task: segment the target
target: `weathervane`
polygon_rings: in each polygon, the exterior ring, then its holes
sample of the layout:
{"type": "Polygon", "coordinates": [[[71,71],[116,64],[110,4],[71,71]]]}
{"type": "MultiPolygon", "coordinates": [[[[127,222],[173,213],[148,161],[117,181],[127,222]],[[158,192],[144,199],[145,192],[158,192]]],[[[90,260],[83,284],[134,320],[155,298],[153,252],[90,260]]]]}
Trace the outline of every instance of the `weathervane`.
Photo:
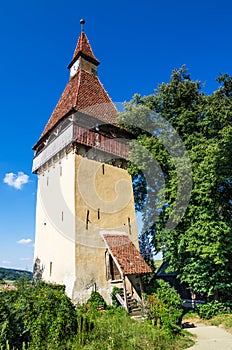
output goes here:
{"type": "Polygon", "coordinates": [[[83,19],[80,20],[81,28],[81,32],[85,33],[84,32],[84,28],[85,20],[83,19]]]}

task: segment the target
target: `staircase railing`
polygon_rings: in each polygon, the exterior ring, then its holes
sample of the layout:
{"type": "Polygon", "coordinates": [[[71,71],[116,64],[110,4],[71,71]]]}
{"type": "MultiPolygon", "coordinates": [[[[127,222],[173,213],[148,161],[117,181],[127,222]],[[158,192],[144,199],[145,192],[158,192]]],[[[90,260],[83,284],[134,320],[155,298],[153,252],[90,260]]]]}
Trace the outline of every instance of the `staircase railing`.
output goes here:
{"type": "Polygon", "coordinates": [[[121,294],[116,293],[118,294],[115,294],[116,299],[117,299],[121,306],[122,305],[124,307],[126,307],[125,303],[123,299],[120,295],[121,294]]]}

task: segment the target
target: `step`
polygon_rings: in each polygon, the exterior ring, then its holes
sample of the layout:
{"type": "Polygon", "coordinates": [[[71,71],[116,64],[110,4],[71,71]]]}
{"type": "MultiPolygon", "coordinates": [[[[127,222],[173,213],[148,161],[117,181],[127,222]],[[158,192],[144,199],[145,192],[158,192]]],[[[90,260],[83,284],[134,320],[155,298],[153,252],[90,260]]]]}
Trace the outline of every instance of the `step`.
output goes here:
{"type": "Polygon", "coordinates": [[[130,315],[131,318],[138,321],[143,322],[147,319],[143,316],[141,315],[130,315]]]}
{"type": "Polygon", "coordinates": [[[136,310],[138,311],[133,311],[129,312],[130,317],[137,316],[141,316],[142,318],[143,315],[141,311],[142,310],[136,310]]]}

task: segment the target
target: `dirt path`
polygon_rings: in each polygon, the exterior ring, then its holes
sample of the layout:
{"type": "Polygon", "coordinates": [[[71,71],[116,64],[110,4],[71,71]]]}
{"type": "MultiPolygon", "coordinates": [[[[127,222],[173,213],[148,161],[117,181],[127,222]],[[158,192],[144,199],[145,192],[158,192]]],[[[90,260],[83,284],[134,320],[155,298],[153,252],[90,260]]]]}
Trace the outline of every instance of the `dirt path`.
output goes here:
{"type": "Polygon", "coordinates": [[[195,322],[194,323],[186,322],[187,330],[193,334],[197,336],[195,345],[185,350],[232,350],[232,334],[231,334],[227,332],[222,328],[221,328],[214,326],[209,326],[201,323],[195,322]]]}

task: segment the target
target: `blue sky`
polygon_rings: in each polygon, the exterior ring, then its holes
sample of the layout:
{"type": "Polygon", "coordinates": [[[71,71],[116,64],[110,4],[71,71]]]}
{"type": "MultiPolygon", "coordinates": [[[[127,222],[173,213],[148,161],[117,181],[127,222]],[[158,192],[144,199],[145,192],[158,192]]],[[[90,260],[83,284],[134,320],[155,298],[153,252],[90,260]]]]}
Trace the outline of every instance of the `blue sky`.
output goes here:
{"type": "Polygon", "coordinates": [[[90,41],[96,57],[100,60],[99,75],[102,82],[114,102],[121,102],[130,100],[133,94],[137,92],[144,95],[152,93],[159,83],[168,82],[172,70],[186,64],[190,71],[192,78],[200,80],[207,85],[203,88],[208,94],[218,87],[215,80],[219,72],[232,74],[232,27],[231,22],[232,4],[231,0],[145,0],[141,2],[126,0],[111,1],[101,0],[97,1],[51,0],[11,0],[0,4],[0,74],[1,78],[0,91],[1,100],[0,109],[1,116],[0,163],[0,266],[27,269],[32,269],[35,216],[36,188],[36,176],[31,173],[33,153],[31,149],[38,139],[69,78],[67,67],[71,60],[80,31],[79,19],[86,18],[85,30],[90,41]]]}

